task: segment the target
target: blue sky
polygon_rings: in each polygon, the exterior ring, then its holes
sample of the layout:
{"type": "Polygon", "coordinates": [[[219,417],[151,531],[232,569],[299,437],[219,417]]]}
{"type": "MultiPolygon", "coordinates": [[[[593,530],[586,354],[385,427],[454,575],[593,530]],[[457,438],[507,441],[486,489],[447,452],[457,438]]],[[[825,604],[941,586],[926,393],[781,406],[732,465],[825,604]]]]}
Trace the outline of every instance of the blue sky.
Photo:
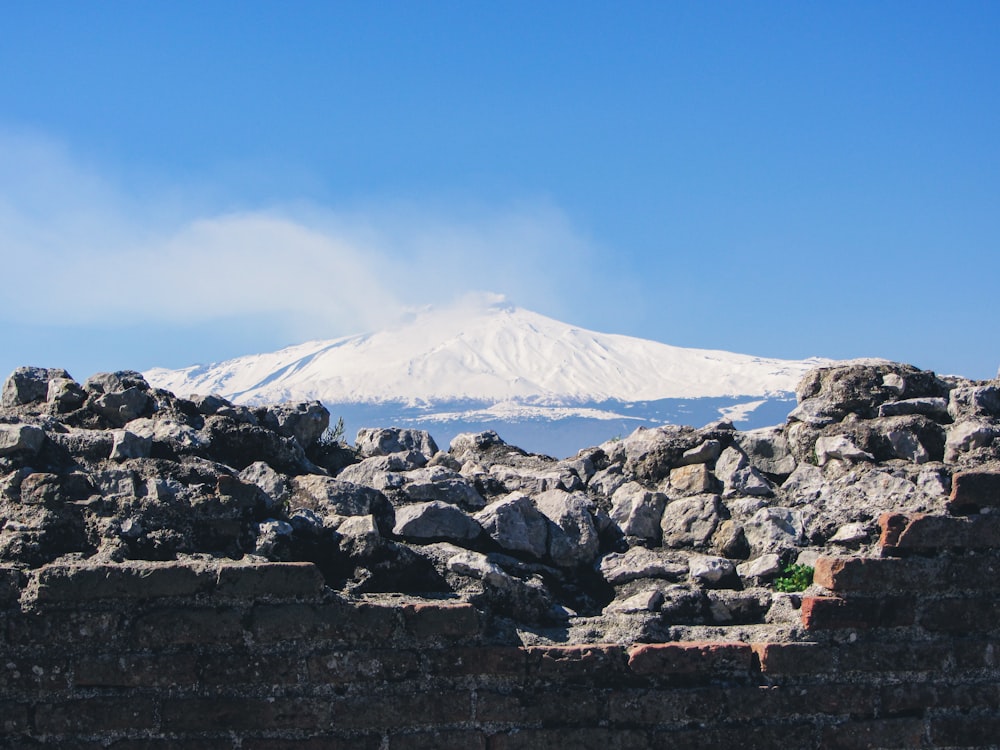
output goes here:
{"type": "Polygon", "coordinates": [[[788,358],[878,356],[977,378],[993,377],[1000,362],[996,291],[1000,274],[1000,4],[993,2],[683,3],[443,2],[7,3],[0,35],[0,258],[5,290],[0,312],[0,370],[27,364],[66,367],[79,380],[98,370],[184,366],[387,325],[406,307],[447,304],[473,290],[500,291],[516,304],[595,330],[640,336],[674,344],[788,358]]]}

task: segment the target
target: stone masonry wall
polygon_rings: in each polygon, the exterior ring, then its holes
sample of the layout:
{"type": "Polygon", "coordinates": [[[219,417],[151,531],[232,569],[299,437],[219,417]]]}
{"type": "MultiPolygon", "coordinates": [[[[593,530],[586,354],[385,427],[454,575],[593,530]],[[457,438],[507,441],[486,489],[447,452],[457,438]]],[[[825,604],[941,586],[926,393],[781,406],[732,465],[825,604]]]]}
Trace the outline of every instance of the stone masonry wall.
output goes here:
{"type": "MultiPolygon", "coordinates": [[[[814,577],[823,594],[804,596],[800,609],[806,641],[744,640],[738,628],[717,628],[711,640],[660,643],[523,646],[508,642],[474,606],[460,601],[388,596],[349,601],[330,589],[312,563],[245,563],[219,560],[50,565],[32,572],[0,567],[0,747],[134,748],[415,748],[511,750],[515,748],[987,748],[1000,744],[1000,601],[999,515],[981,512],[969,516],[884,514],[877,554],[819,558],[814,577]]],[[[952,506],[990,511],[1000,496],[972,492],[953,492],[952,506]]]]}

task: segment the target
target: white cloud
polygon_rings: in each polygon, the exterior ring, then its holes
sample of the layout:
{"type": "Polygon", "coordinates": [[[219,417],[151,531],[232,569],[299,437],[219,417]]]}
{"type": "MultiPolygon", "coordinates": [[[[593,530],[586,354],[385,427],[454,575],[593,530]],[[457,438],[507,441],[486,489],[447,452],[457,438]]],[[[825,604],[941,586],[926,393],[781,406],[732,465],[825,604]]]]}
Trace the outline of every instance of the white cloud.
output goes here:
{"type": "Polygon", "coordinates": [[[7,282],[0,321],[75,325],[156,322],[188,324],[224,317],[266,315],[280,320],[295,337],[325,337],[383,326],[411,306],[451,303],[472,290],[487,289],[506,294],[514,303],[558,313],[559,299],[586,278],[590,249],[559,210],[541,201],[494,211],[400,203],[341,210],[303,205],[214,213],[201,207],[178,207],[172,198],[157,206],[156,198],[140,200],[72,158],[58,144],[41,139],[0,133],[0,253],[7,282]]]}

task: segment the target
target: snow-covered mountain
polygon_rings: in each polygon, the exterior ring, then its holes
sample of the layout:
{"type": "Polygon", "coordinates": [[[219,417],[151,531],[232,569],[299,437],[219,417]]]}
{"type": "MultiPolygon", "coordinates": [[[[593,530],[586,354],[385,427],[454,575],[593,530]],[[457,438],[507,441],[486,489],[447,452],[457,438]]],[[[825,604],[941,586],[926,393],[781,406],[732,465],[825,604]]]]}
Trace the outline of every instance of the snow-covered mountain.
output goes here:
{"type": "Polygon", "coordinates": [[[504,438],[530,449],[556,453],[572,451],[643,425],[675,421],[698,424],[727,415],[743,429],[757,422],[770,423],[781,420],[790,407],[791,392],[805,371],[827,360],[786,361],[708,350],[679,348],[653,341],[585,330],[493,299],[466,303],[456,308],[423,310],[392,330],[297,345],[272,353],[245,356],[217,364],[193,366],[179,370],[154,369],[144,373],[151,384],[182,394],[215,392],[239,403],[256,404],[315,398],[327,404],[334,415],[343,414],[348,427],[396,425],[425,427],[444,445],[456,433],[470,429],[495,428],[504,438]],[[571,444],[549,439],[562,431],[571,444]]]}

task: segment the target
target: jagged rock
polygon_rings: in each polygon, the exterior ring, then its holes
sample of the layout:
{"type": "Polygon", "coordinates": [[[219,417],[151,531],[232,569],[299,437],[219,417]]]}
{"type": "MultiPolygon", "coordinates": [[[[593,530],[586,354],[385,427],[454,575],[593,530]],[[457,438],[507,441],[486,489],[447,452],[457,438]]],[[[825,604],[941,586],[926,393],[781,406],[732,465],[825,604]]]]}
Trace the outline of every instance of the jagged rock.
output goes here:
{"type": "Polygon", "coordinates": [[[388,489],[399,489],[405,484],[406,480],[402,473],[414,470],[425,465],[425,457],[421,453],[414,451],[409,451],[367,458],[355,464],[348,466],[338,473],[337,477],[342,480],[384,491],[388,489]]]}
{"type": "Polygon", "coordinates": [[[31,455],[39,451],[46,436],[45,431],[38,427],[26,424],[18,424],[12,425],[0,424],[0,457],[19,453],[31,455]]]}
{"type": "Polygon", "coordinates": [[[712,538],[712,547],[723,556],[732,559],[746,559],[750,553],[750,549],[741,525],[730,518],[721,523],[712,538]]]}
{"type": "Polygon", "coordinates": [[[692,555],[689,561],[689,574],[692,579],[702,584],[715,585],[733,577],[736,571],[734,564],[726,558],[714,556],[692,555]]]}
{"type": "Polygon", "coordinates": [[[56,405],[60,411],[67,411],[78,408],[85,402],[87,394],[79,384],[67,375],[66,377],[51,377],[47,384],[46,401],[56,405]]]}
{"type": "Polygon", "coordinates": [[[413,451],[420,453],[425,457],[425,461],[435,455],[438,451],[438,447],[427,431],[397,428],[365,428],[358,431],[355,443],[356,448],[363,457],[367,457],[413,451]]]}
{"type": "Polygon", "coordinates": [[[723,508],[719,495],[704,494],[669,502],[664,511],[661,522],[662,542],[664,547],[674,548],[683,547],[701,547],[706,546],[722,520],[723,508]]]}
{"type": "Polygon", "coordinates": [[[633,547],[623,553],[612,553],[604,556],[600,562],[599,569],[605,580],[614,587],[638,579],[662,579],[676,581],[688,574],[688,563],[675,553],[670,553],[664,550],[652,550],[641,547],[633,547]]]}
{"type": "Polygon", "coordinates": [[[705,463],[687,464],[669,471],[669,483],[671,490],[681,494],[693,494],[711,492],[718,488],[718,481],[705,463]]]}
{"type": "Polygon", "coordinates": [[[956,421],[961,421],[979,418],[995,418],[1000,417],[1000,386],[992,384],[953,388],[950,394],[947,410],[952,419],[956,421]]]}
{"type": "Polygon", "coordinates": [[[259,424],[274,430],[284,437],[294,438],[302,448],[307,449],[313,445],[329,426],[330,413],[320,401],[306,401],[266,406],[258,410],[257,419],[259,424]]]}
{"type": "Polygon", "coordinates": [[[454,505],[439,501],[431,501],[406,506],[397,510],[393,532],[397,536],[416,541],[450,541],[458,543],[472,541],[479,537],[484,530],[477,522],[454,505]]]}
{"type": "Polygon", "coordinates": [[[273,560],[280,560],[287,559],[292,540],[294,528],[287,522],[275,519],[268,519],[256,525],[256,532],[255,553],[273,560]]]}
{"type": "Polygon", "coordinates": [[[844,415],[844,410],[836,403],[816,398],[808,398],[801,401],[787,416],[790,421],[803,423],[815,428],[822,427],[840,421],[844,415]]]}
{"type": "Polygon", "coordinates": [[[868,539],[870,535],[868,525],[862,522],[850,522],[839,527],[829,541],[836,544],[849,547],[855,547],[868,539]]]}
{"type": "Polygon", "coordinates": [[[220,410],[233,407],[232,403],[223,397],[216,394],[203,395],[201,394],[191,394],[188,398],[198,413],[207,416],[217,414],[220,410]]]}
{"type": "Polygon", "coordinates": [[[125,429],[137,436],[149,439],[152,444],[158,444],[168,453],[196,452],[209,448],[209,443],[205,436],[198,430],[180,421],[168,418],[141,418],[132,420],[125,425],[125,429]]]}
{"type": "Polygon", "coordinates": [[[359,485],[337,478],[332,478],[320,475],[306,475],[291,478],[291,495],[289,499],[290,508],[306,508],[323,515],[363,516],[372,514],[379,515],[385,513],[388,507],[388,503],[382,493],[372,488],[359,485]]]}
{"type": "Polygon", "coordinates": [[[476,489],[459,474],[441,466],[412,470],[405,475],[405,483],[402,487],[402,491],[410,501],[436,500],[458,506],[468,511],[479,510],[485,506],[486,502],[476,489]]]}
{"type": "Polygon", "coordinates": [[[557,465],[542,471],[536,471],[496,464],[489,469],[490,476],[502,485],[508,493],[518,491],[535,494],[553,489],[557,489],[572,492],[583,488],[584,484],[576,472],[566,467],[561,467],[557,465]]]}
{"type": "Polygon", "coordinates": [[[290,486],[286,477],[274,471],[266,462],[258,461],[249,465],[239,473],[238,477],[243,482],[256,485],[265,495],[267,508],[271,509],[278,507],[290,498],[291,492],[290,486]]]}
{"type": "Polygon", "coordinates": [[[461,473],[463,467],[462,463],[447,452],[439,450],[427,462],[426,466],[443,466],[453,471],[461,473]]]}
{"type": "Polygon", "coordinates": [[[665,599],[663,592],[657,589],[651,589],[634,594],[622,600],[614,600],[604,608],[603,614],[626,614],[640,612],[654,612],[659,610],[665,599]]]}
{"type": "Polygon", "coordinates": [[[1000,426],[980,420],[958,421],[947,428],[944,454],[943,458],[946,463],[953,463],[959,461],[963,454],[982,448],[990,447],[1000,435],[1000,426]]]}
{"type": "Polygon", "coordinates": [[[834,459],[852,461],[875,461],[874,455],[858,448],[846,435],[834,435],[832,436],[818,438],[815,444],[816,459],[819,466],[823,466],[829,461],[834,459]]]}
{"type": "Polygon", "coordinates": [[[667,498],[663,493],[650,491],[637,482],[629,482],[618,488],[612,497],[611,519],[616,522],[624,535],[640,538],[654,543],[658,542],[662,534],[660,525],[667,498]]]}
{"type": "Polygon", "coordinates": [[[709,439],[695,447],[685,451],[681,456],[678,462],[679,467],[691,464],[701,464],[713,462],[718,458],[722,450],[722,446],[719,440],[709,439]]]}
{"type": "Polygon", "coordinates": [[[575,458],[561,461],[557,464],[559,470],[568,470],[572,472],[580,479],[582,484],[587,484],[595,474],[597,469],[592,458],[585,455],[580,455],[575,458]]]}
{"type": "Polygon", "coordinates": [[[597,557],[600,544],[598,532],[595,526],[589,503],[586,497],[578,493],[571,494],[558,490],[551,490],[540,494],[533,499],[535,507],[552,522],[549,528],[548,553],[551,560],[557,565],[563,567],[573,567],[590,563],[597,557]]]}
{"type": "Polygon", "coordinates": [[[878,417],[886,417],[908,415],[921,415],[938,420],[947,419],[949,415],[948,410],[948,400],[941,397],[924,397],[884,403],[878,407],[878,417]]]}
{"type": "Polygon", "coordinates": [[[135,434],[127,429],[113,431],[114,440],[110,455],[111,459],[117,461],[139,458],[149,458],[153,438],[135,434]]]}
{"type": "Polygon", "coordinates": [[[783,507],[765,507],[756,512],[744,523],[744,533],[754,556],[770,553],[779,554],[804,542],[804,521],[800,512],[783,507]]]}
{"type": "Polygon", "coordinates": [[[652,484],[669,476],[671,469],[677,467],[681,458],[685,452],[698,446],[703,440],[703,435],[689,427],[668,425],[651,429],[640,427],[621,442],[621,448],[624,452],[625,461],[624,472],[627,477],[632,477],[641,482],[652,484]]]}
{"type": "Polygon", "coordinates": [[[768,553],[741,564],[737,566],[737,572],[741,578],[752,580],[764,580],[772,578],[782,572],[781,558],[778,554],[768,553]]]}
{"type": "Polygon", "coordinates": [[[495,542],[504,549],[509,551],[525,553],[539,559],[545,556],[548,548],[548,522],[545,516],[540,513],[528,496],[520,493],[514,493],[490,504],[474,516],[477,521],[495,542]]]}
{"type": "Polygon", "coordinates": [[[208,458],[241,470],[255,461],[263,460],[276,470],[288,474],[300,474],[315,468],[307,459],[301,446],[293,439],[284,437],[272,431],[256,425],[240,421],[218,414],[206,417],[201,433],[209,446],[199,453],[208,458]]]}
{"type": "Polygon", "coordinates": [[[4,383],[0,398],[0,407],[7,408],[30,404],[36,402],[47,400],[50,381],[54,379],[72,380],[69,373],[62,369],[30,367],[19,367],[13,371],[4,383]]]}
{"type": "Polygon", "coordinates": [[[796,462],[782,428],[778,427],[768,427],[736,434],[736,443],[746,456],[751,466],[766,476],[783,479],[794,471],[796,462]]]}
{"type": "Polygon", "coordinates": [[[908,365],[887,362],[876,364],[850,364],[818,368],[807,373],[797,387],[796,394],[801,405],[808,399],[817,399],[828,406],[818,411],[832,417],[834,421],[840,421],[847,413],[854,413],[863,418],[876,417],[878,408],[885,401],[928,396],[938,396],[940,388],[935,373],[920,370],[908,365]]]}
{"type": "Polygon", "coordinates": [[[738,449],[731,447],[723,451],[716,463],[715,474],[724,485],[724,497],[736,495],[769,496],[774,495],[772,485],[756,468],[752,466],[746,456],[738,449]]]}
{"type": "Polygon", "coordinates": [[[741,591],[718,590],[706,592],[708,614],[710,622],[722,625],[732,625],[759,622],[771,605],[772,597],[771,592],[764,589],[753,589],[741,591]]]}
{"type": "Polygon", "coordinates": [[[618,464],[614,464],[604,469],[596,472],[590,480],[588,485],[590,490],[602,496],[609,497],[620,487],[628,481],[624,475],[622,465],[618,464]]]}

